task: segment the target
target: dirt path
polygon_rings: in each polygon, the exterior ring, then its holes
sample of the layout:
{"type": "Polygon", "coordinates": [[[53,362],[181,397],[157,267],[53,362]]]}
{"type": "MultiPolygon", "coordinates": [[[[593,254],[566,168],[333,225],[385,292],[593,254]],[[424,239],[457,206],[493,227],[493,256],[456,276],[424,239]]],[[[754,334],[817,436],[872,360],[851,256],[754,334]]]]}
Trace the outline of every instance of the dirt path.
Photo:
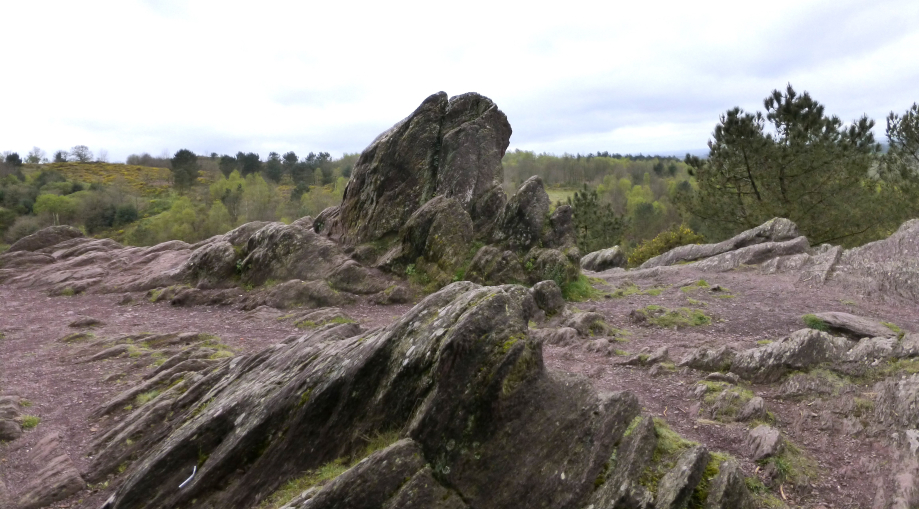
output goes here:
{"type": "MultiPolygon", "coordinates": [[[[692,348],[730,345],[740,350],[756,347],[760,341],[777,339],[804,327],[801,316],[808,313],[840,311],[892,322],[906,330],[919,331],[919,318],[912,303],[880,302],[847,292],[830,285],[817,288],[797,283],[797,275],[761,275],[750,270],[715,274],[684,270],[679,274],[648,281],[636,281],[642,290],[661,288],[660,295],[637,294],[575,305],[582,309],[602,313],[611,325],[629,331],[628,342],[618,343],[615,347],[632,353],[669,347],[671,360],[677,361],[692,348]],[[713,324],[676,330],[634,324],[628,319],[630,311],[656,304],[669,308],[687,307],[701,310],[713,319],[713,324]],[[680,284],[704,279],[709,286],[687,291],[680,290],[680,284]],[[719,284],[725,291],[709,291],[719,284]]],[[[775,398],[779,384],[749,386],[755,394],[764,398],[766,408],[776,416],[775,426],[819,465],[821,474],[806,487],[783,486],[786,502],[793,507],[812,507],[855,508],[870,507],[877,488],[873,480],[883,467],[887,451],[881,440],[861,434],[848,435],[833,429],[821,429],[820,416],[807,407],[813,398],[792,402],[775,398]]],[[[689,370],[664,371],[652,378],[648,368],[616,365],[623,358],[586,352],[583,347],[566,347],[546,347],[545,354],[547,367],[587,375],[598,389],[608,391],[627,390],[637,394],[646,412],[663,418],[684,437],[737,457],[748,475],[762,475],[750,458],[744,443],[749,427],[742,423],[722,423],[700,418],[692,410],[699,400],[691,392],[703,373],[689,370]]],[[[596,285],[607,290],[628,287],[621,276],[614,276],[612,286],[596,285]]]]}
{"type": "MultiPolygon", "coordinates": [[[[177,308],[164,303],[153,304],[134,294],[132,304],[120,305],[123,295],[82,295],[50,298],[38,292],[0,287],[0,394],[15,394],[32,402],[28,412],[41,418],[41,424],[13,443],[0,445],[0,476],[14,496],[20,493],[39,466],[29,463],[28,451],[43,436],[56,431],[61,437],[62,444],[80,470],[87,466],[86,450],[99,429],[87,417],[92,410],[138,380],[151,369],[148,359],[117,358],[89,365],[73,363],[74,347],[55,340],[75,331],[67,325],[78,317],[93,317],[106,323],[91,330],[98,338],[145,332],[201,332],[215,335],[238,353],[253,352],[300,332],[292,324],[220,307],[177,308]]],[[[801,314],[824,311],[843,311],[891,321],[908,330],[919,330],[919,319],[909,306],[872,301],[828,287],[816,289],[796,284],[794,276],[734,272],[714,275],[683,272],[676,280],[636,281],[643,292],[573,305],[579,309],[600,312],[612,326],[629,331],[628,341],[615,346],[632,354],[669,346],[671,359],[677,360],[691,348],[728,344],[740,349],[755,347],[758,341],[776,339],[802,327],[801,314]],[[700,309],[714,319],[711,325],[674,330],[630,323],[629,312],[650,304],[700,309]],[[687,280],[704,279],[711,286],[685,292],[678,287],[687,280]],[[712,285],[721,285],[723,292],[710,292],[712,285]]],[[[690,394],[701,373],[686,370],[664,371],[657,377],[650,376],[648,368],[618,365],[622,357],[591,353],[581,345],[563,348],[546,345],[545,356],[548,368],[586,375],[600,391],[629,390],[639,397],[647,413],[665,418],[681,435],[738,457],[748,475],[759,475],[744,446],[747,426],[702,420],[692,413],[697,399],[690,394]]],[[[822,473],[806,487],[783,488],[791,507],[868,507],[876,489],[871,480],[885,451],[880,441],[861,435],[846,435],[833,430],[822,431],[806,422],[815,418],[802,410],[802,404],[775,399],[776,385],[756,385],[751,389],[766,400],[766,407],[775,414],[777,426],[819,464],[822,473]]],[[[357,304],[343,309],[366,328],[385,325],[405,312],[410,306],[380,306],[357,304]]],[[[85,491],[55,506],[59,507],[96,507],[108,490],[97,486],[99,492],[85,491]]],[[[624,288],[624,282],[612,277],[617,287],[624,288]]],[[[614,287],[597,285],[609,291],[614,287]]]]}
{"type": "MultiPolygon", "coordinates": [[[[74,364],[73,357],[77,347],[56,341],[78,330],[67,325],[80,317],[90,317],[103,321],[104,325],[85,329],[99,338],[141,333],[196,332],[213,334],[237,353],[251,353],[291,336],[305,333],[288,322],[259,318],[234,309],[209,306],[186,308],[174,307],[166,303],[151,304],[140,294],[131,295],[133,302],[127,305],[119,305],[125,295],[78,295],[70,297],[49,297],[42,293],[0,286],[0,384],[0,394],[20,396],[32,404],[23,411],[41,418],[40,424],[14,442],[0,445],[0,477],[15,500],[40,467],[29,462],[29,450],[43,437],[50,433],[59,433],[63,447],[79,469],[84,470],[89,463],[86,451],[94,436],[102,431],[87,417],[95,408],[137,382],[152,369],[149,358],[117,358],[91,364],[74,364]]],[[[358,304],[343,309],[366,328],[384,325],[410,308],[406,305],[384,307],[358,304]]],[[[97,494],[86,491],[54,506],[74,507],[103,499],[107,491],[103,489],[97,494]]]]}

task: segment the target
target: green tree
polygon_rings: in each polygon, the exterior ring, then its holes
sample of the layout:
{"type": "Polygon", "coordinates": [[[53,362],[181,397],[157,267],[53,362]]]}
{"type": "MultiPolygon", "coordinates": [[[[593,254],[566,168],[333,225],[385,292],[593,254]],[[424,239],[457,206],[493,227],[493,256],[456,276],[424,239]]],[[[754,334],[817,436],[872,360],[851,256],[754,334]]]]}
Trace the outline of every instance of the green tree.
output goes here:
{"type": "Polygon", "coordinates": [[[886,133],[889,141],[889,150],[884,159],[884,176],[896,187],[900,201],[901,219],[919,216],[919,104],[915,103],[902,116],[891,112],[887,119],[886,133]]]}
{"type": "Polygon", "coordinates": [[[22,167],[23,162],[21,158],[18,153],[14,152],[6,155],[5,160],[6,164],[14,168],[22,167]]]}
{"type": "Polygon", "coordinates": [[[221,155],[218,164],[219,169],[224,176],[224,177],[228,177],[232,172],[238,168],[238,163],[236,158],[232,156],[226,155],[221,155]]]}
{"type": "Polygon", "coordinates": [[[878,235],[885,222],[883,182],[872,179],[871,173],[876,165],[880,148],[871,131],[875,123],[864,116],[847,127],[837,117],[824,115],[824,106],[812,99],[808,93],[797,94],[790,84],[784,93],[777,90],[764,100],[766,114],[750,114],[736,107],[722,115],[709,144],[710,151],[707,160],[687,155],[686,161],[697,181],[698,191],[680,194],[680,202],[690,213],[702,219],[711,236],[721,238],[758,225],[774,217],[785,217],[795,222],[813,244],[832,242],[850,245],[878,235]]]}
{"type": "Polygon", "coordinates": [[[67,162],[68,158],[68,153],[63,150],[59,150],[54,153],[54,157],[53,162],[58,163],[67,162]]]}
{"type": "Polygon", "coordinates": [[[264,177],[276,183],[280,182],[283,172],[283,168],[280,156],[277,152],[270,152],[268,158],[268,159],[264,165],[264,177]]]}
{"type": "Polygon", "coordinates": [[[73,147],[70,152],[70,155],[75,161],[83,163],[90,162],[93,160],[93,154],[86,145],[78,145],[73,147]]]}
{"type": "Polygon", "coordinates": [[[198,156],[189,150],[185,149],[181,149],[175,153],[174,157],[170,161],[174,184],[177,188],[186,189],[192,186],[198,177],[199,173],[198,156]]]}
{"type": "Polygon", "coordinates": [[[50,194],[44,194],[39,196],[35,202],[34,211],[37,214],[46,214],[51,217],[53,225],[60,225],[62,218],[66,220],[77,211],[77,204],[75,200],[67,196],[62,196],[50,194]]]}
{"type": "Polygon", "coordinates": [[[38,147],[33,147],[33,149],[29,152],[25,161],[31,164],[37,164],[41,162],[46,159],[46,153],[38,147]]]}
{"type": "Polygon", "coordinates": [[[621,240],[626,224],[625,220],[616,214],[610,204],[601,204],[596,190],[589,190],[585,183],[583,189],[566,200],[573,210],[573,220],[577,246],[585,254],[617,245],[621,240]]]}
{"type": "Polygon", "coordinates": [[[260,171],[262,164],[258,154],[254,153],[248,153],[238,152],[236,158],[240,167],[241,173],[244,177],[260,171]]]}
{"type": "Polygon", "coordinates": [[[314,171],[313,175],[314,185],[318,186],[322,186],[324,182],[324,176],[322,171],[320,168],[316,168],[314,171]]]}

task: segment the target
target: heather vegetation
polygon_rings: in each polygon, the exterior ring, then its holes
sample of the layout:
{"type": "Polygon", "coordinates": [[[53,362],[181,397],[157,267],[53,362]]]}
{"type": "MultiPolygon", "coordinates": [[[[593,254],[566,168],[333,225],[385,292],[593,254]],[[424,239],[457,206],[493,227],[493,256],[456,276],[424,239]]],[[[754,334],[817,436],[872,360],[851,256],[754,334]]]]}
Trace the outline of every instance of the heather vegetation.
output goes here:
{"type": "Polygon", "coordinates": [[[339,203],[357,154],[334,159],[328,153],[310,154],[301,160],[291,151],[282,157],[272,152],[265,162],[256,154],[199,156],[188,150],[179,150],[172,158],[154,157],[146,153],[128,156],[126,164],[106,162],[94,157],[85,146],[78,146],[69,152],[58,151],[51,163],[37,147],[24,160],[16,153],[6,153],[0,167],[0,242],[9,244],[46,226],[60,224],[73,225],[96,237],[110,237],[129,245],[150,245],[172,239],[194,242],[225,232],[243,223],[256,220],[289,222],[305,215],[315,215],[325,208],[339,203]]]}

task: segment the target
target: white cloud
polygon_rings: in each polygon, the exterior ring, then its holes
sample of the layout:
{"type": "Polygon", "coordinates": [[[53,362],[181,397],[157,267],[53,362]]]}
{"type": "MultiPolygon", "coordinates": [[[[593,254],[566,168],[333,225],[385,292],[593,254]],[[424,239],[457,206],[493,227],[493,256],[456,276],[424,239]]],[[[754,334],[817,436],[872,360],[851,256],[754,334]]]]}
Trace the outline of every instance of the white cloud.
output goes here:
{"type": "Polygon", "coordinates": [[[912,56],[919,45],[919,4],[908,0],[866,3],[854,1],[690,2],[496,2],[249,2],[154,0],[89,0],[85,2],[48,1],[7,2],[0,12],[9,22],[0,33],[0,52],[6,68],[17,72],[3,80],[3,121],[0,125],[0,150],[26,151],[35,144],[50,152],[80,144],[107,151],[114,161],[140,151],[158,152],[186,147],[196,151],[329,151],[335,154],[362,150],[378,133],[411,112],[426,96],[442,89],[452,94],[476,90],[494,99],[508,115],[514,129],[511,146],[551,152],[676,152],[703,148],[720,113],[736,105],[756,111],[769,91],[791,82],[797,90],[806,90],[845,121],[866,114],[882,123],[889,110],[903,111],[916,100],[919,61],[912,56]]]}

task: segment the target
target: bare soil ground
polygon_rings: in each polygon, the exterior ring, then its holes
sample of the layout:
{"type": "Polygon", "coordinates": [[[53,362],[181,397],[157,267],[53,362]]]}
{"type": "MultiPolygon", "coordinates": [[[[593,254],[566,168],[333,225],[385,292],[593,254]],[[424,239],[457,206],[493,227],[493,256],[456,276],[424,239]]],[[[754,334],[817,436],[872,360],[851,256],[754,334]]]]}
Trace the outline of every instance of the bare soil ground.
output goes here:
{"type": "MultiPolygon", "coordinates": [[[[152,304],[136,293],[133,304],[120,305],[124,295],[82,295],[50,298],[41,292],[0,287],[0,394],[15,394],[33,403],[27,412],[41,417],[41,424],[12,443],[0,444],[0,477],[15,499],[40,467],[29,462],[29,449],[45,434],[55,432],[79,469],[87,467],[86,451],[94,435],[103,431],[87,417],[93,409],[140,379],[151,368],[149,359],[118,358],[92,364],[73,364],[73,346],[56,340],[76,330],[67,325],[78,317],[93,317],[106,323],[91,330],[98,338],[145,332],[197,332],[214,334],[238,353],[253,352],[302,332],[289,323],[219,307],[176,308],[164,303],[152,304]]],[[[718,274],[685,271],[654,281],[634,281],[644,290],[653,287],[662,289],[658,295],[638,293],[620,298],[601,298],[572,306],[602,313],[610,325],[629,332],[628,341],[616,345],[631,354],[668,345],[673,361],[698,346],[732,345],[739,349],[754,348],[759,340],[774,340],[802,327],[801,314],[825,311],[842,311],[892,322],[906,330],[919,331],[919,320],[913,303],[879,302],[829,286],[814,288],[796,283],[797,275],[763,275],[747,270],[718,274]],[[711,325],[673,329],[631,323],[629,312],[651,304],[672,308],[687,307],[701,310],[714,319],[711,325]],[[698,278],[723,287],[724,292],[712,292],[706,287],[684,293],[678,285],[698,278]]],[[[789,507],[869,508],[876,489],[873,479],[886,455],[882,439],[819,429],[816,413],[808,412],[808,400],[789,402],[774,398],[778,384],[750,386],[776,417],[776,426],[820,466],[819,476],[804,487],[782,486],[789,507]]],[[[698,418],[691,407],[698,401],[690,392],[704,373],[677,369],[652,377],[648,368],[618,365],[623,357],[591,353],[582,345],[559,347],[545,346],[545,359],[549,369],[583,374],[601,391],[629,390],[638,396],[648,414],[662,417],[683,436],[739,458],[747,475],[763,475],[744,447],[747,425],[738,423],[725,424],[698,418]]],[[[405,312],[410,305],[378,306],[362,303],[342,309],[368,329],[387,324],[405,312]]],[[[96,486],[54,506],[58,507],[97,507],[110,490],[96,486]]],[[[624,286],[620,276],[598,275],[613,280],[614,285],[596,284],[605,291],[624,286]]]]}

